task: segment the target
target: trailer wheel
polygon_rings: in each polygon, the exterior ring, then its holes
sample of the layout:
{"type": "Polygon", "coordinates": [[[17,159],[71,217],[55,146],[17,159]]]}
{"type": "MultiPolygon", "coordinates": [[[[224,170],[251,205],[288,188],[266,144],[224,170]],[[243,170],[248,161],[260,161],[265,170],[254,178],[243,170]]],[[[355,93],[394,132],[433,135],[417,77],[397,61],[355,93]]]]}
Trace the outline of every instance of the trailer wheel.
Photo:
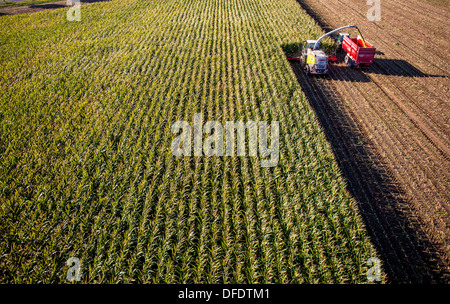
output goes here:
{"type": "Polygon", "coordinates": [[[344,59],[344,61],[347,65],[348,64],[349,67],[353,68],[355,66],[355,62],[347,55],[349,54],[347,54],[344,59]]]}
{"type": "Polygon", "coordinates": [[[355,60],[351,59],[349,61],[349,65],[352,69],[353,68],[356,66],[354,61],[355,60]]]}
{"type": "Polygon", "coordinates": [[[344,59],[344,61],[347,65],[348,64],[349,58],[348,54],[347,54],[344,59]]]}

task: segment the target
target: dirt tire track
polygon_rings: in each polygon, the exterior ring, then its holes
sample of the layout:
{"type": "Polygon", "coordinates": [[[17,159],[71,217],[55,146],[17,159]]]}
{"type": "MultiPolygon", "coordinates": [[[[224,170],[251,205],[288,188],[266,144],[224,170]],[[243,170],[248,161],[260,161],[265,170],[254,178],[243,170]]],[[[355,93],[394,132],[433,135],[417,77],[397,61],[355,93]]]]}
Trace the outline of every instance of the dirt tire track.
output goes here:
{"type": "Polygon", "coordinates": [[[349,24],[357,24],[362,30],[366,38],[375,45],[381,53],[377,55],[375,64],[365,71],[351,69],[341,64],[330,66],[330,77],[305,77],[297,63],[291,65],[313,108],[315,109],[349,184],[349,189],[359,202],[370,233],[384,261],[384,266],[391,282],[450,282],[450,197],[448,193],[450,188],[450,130],[449,126],[450,116],[448,83],[448,41],[437,39],[438,52],[416,51],[418,40],[410,37],[418,27],[414,26],[405,30],[406,35],[399,38],[399,27],[409,24],[397,24],[396,13],[402,6],[407,6],[407,10],[398,13],[405,19],[407,15],[427,10],[426,14],[420,15],[420,20],[430,19],[430,25],[421,31],[420,35],[439,23],[439,10],[430,4],[416,0],[417,5],[411,7],[404,0],[394,3],[382,3],[383,20],[380,24],[368,22],[365,13],[369,7],[355,0],[334,0],[326,1],[298,0],[301,6],[326,30],[349,24]],[[364,143],[359,150],[352,146],[357,139],[364,143]],[[425,73],[439,73],[432,75],[425,73]],[[395,41],[398,45],[393,47],[395,41]]]}

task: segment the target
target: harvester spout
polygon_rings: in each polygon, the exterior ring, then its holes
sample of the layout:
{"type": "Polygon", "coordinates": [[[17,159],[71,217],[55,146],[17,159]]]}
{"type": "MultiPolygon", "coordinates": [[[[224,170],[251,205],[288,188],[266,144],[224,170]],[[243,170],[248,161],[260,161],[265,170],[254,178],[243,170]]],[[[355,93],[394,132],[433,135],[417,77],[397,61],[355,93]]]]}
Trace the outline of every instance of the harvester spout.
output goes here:
{"type": "Polygon", "coordinates": [[[366,46],[365,41],[361,32],[357,26],[355,25],[346,25],[348,26],[341,27],[337,29],[331,31],[320,37],[315,44],[314,49],[314,50],[318,50],[320,45],[320,41],[324,38],[337,32],[348,28],[356,28],[360,34],[361,37],[364,44],[364,46],[366,46]]]}

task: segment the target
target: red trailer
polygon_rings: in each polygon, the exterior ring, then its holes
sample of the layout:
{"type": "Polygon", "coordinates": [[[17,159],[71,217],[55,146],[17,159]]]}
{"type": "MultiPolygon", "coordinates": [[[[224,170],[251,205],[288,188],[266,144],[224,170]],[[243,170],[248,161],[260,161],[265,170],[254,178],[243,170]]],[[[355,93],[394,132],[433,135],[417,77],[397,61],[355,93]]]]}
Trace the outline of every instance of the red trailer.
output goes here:
{"type": "Polygon", "coordinates": [[[366,41],[363,41],[359,35],[357,38],[349,38],[348,36],[344,36],[343,41],[342,47],[347,53],[345,57],[345,62],[351,67],[366,67],[373,63],[376,51],[375,47],[366,41]]]}

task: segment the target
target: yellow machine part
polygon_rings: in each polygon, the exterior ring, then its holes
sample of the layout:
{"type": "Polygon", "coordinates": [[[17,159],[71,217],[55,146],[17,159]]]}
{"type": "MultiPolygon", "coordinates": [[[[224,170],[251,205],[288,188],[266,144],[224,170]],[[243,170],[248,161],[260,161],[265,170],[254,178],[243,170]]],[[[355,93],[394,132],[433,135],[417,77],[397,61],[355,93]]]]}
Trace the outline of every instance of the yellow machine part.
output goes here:
{"type": "Polygon", "coordinates": [[[307,64],[311,64],[314,65],[315,63],[315,58],[314,54],[310,53],[309,53],[307,57],[307,64]]]}

